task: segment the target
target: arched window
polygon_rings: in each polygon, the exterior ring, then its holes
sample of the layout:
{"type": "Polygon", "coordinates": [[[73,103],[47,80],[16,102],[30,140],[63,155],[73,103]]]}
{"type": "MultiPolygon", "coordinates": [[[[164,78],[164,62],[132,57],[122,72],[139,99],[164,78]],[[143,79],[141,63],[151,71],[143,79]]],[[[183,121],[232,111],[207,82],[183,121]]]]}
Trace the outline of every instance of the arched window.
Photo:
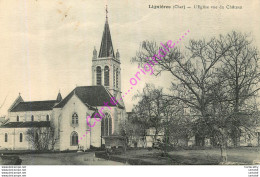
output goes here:
{"type": "Polygon", "coordinates": [[[17,122],[19,122],[19,116],[17,116],[17,122]]]}
{"type": "Polygon", "coordinates": [[[112,119],[110,115],[108,118],[108,124],[109,122],[108,127],[108,134],[111,135],[112,135],[112,119]]]}
{"type": "Polygon", "coordinates": [[[112,119],[109,113],[105,113],[105,117],[102,119],[101,124],[101,135],[103,136],[107,136],[112,135],[112,119]]]}
{"type": "Polygon", "coordinates": [[[118,67],[116,70],[116,88],[118,88],[118,74],[119,76],[118,67]]]}
{"type": "Polygon", "coordinates": [[[5,142],[8,142],[8,135],[9,134],[5,133],[5,142]]]}
{"type": "Polygon", "coordinates": [[[34,142],[38,142],[39,140],[39,136],[37,132],[36,132],[34,136],[34,142]]]}
{"type": "MultiPolygon", "coordinates": [[[[86,122],[87,126],[87,130],[90,130],[91,128],[88,123],[90,123],[91,121],[92,120],[87,120],[86,122]],[[88,121],[89,121],[90,122],[88,122],[88,121]]],[[[86,115],[86,119],[89,115],[90,116],[87,112],[86,115]]]]}
{"type": "Polygon", "coordinates": [[[31,119],[32,123],[34,120],[34,116],[32,114],[31,119]]]}
{"type": "Polygon", "coordinates": [[[101,136],[105,136],[105,122],[104,117],[101,122],[101,136]]]}
{"type": "Polygon", "coordinates": [[[104,76],[105,86],[109,86],[109,67],[107,66],[105,66],[104,71],[104,76]]]}
{"type": "Polygon", "coordinates": [[[73,146],[77,146],[78,144],[78,136],[77,132],[72,132],[71,135],[71,145],[73,146]]]}
{"type": "Polygon", "coordinates": [[[77,113],[74,113],[72,116],[72,124],[78,124],[78,117],[77,113]]]}
{"type": "Polygon", "coordinates": [[[115,67],[113,67],[113,85],[115,88],[115,67]]]}
{"type": "Polygon", "coordinates": [[[101,85],[102,83],[102,77],[101,68],[99,65],[96,69],[96,77],[97,81],[96,79],[97,85],[101,85]]]}
{"type": "Polygon", "coordinates": [[[20,133],[20,142],[23,142],[23,135],[24,134],[20,133]]]}
{"type": "Polygon", "coordinates": [[[46,121],[50,121],[50,118],[49,120],[50,116],[48,115],[46,115],[46,121]]]}
{"type": "Polygon", "coordinates": [[[108,125],[109,127],[109,121],[107,117],[107,116],[106,114],[105,121],[105,136],[108,136],[109,134],[108,125]]]}

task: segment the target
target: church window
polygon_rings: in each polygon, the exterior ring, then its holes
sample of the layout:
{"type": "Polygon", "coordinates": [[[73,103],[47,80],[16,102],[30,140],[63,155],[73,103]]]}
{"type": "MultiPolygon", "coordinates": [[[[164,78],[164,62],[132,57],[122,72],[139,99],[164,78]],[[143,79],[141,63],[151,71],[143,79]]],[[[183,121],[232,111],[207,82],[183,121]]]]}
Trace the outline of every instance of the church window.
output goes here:
{"type": "Polygon", "coordinates": [[[118,67],[116,70],[116,88],[118,88],[118,73],[119,75],[118,71],[118,67]]]}
{"type": "Polygon", "coordinates": [[[115,88],[115,67],[113,67],[113,85],[115,88]]]}
{"type": "Polygon", "coordinates": [[[111,135],[112,135],[112,119],[109,115],[108,120],[108,134],[111,135]]]}
{"type": "Polygon", "coordinates": [[[46,115],[46,121],[50,121],[50,116],[48,115],[46,115]]]}
{"type": "Polygon", "coordinates": [[[96,69],[96,73],[97,85],[101,85],[102,83],[102,77],[101,68],[99,65],[96,69]]]}
{"type": "Polygon", "coordinates": [[[17,122],[19,122],[19,116],[17,116],[17,122]]]}
{"type": "Polygon", "coordinates": [[[72,132],[71,137],[71,145],[73,146],[77,146],[78,144],[78,136],[77,132],[72,132]]]}
{"type": "Polygon", "coordinates": [[[18,138],[20,138],[20,142],[23,142],[23,135],[24,134],[20,133],[20,137],[18,138]]]}
{"type": "Polygon", "coordinates": [[[101,135],[103,136],[107,136],[112,135],[112,119],[110,114],[109,113],[105,113],[105,117],[102,119],[101,124],[101,135]]]}
{"type": "Polygon", "coordinates": [[[78,124],[78,117],[77,113],[74,113],[72,116],[72,124],[78,124]]]}
{"type": "MultiPolygon", "coordinates": [[[[86,120],[87,126],[87,130],[91,129],[91,128],[86,120]]],[[[87,112],[86,115],[86,119],[89,115],[90,116],[87,112]]]]}
{"type": "Polygon", "coordinates": [[[109,67],[107,66],[105,66],[104,71],[104,76],[105,86],[109,86],[109,67]]]}
{"type": "Polygon", "coordinates": [[[8,142],[8,135],[9,134],[5,133],[5,142],[8,142]]]}
{"type": "Polygon", "coordinates": [[[34,120],[34,116],[32,114],[31,119],[32,123],[34,120]]]}

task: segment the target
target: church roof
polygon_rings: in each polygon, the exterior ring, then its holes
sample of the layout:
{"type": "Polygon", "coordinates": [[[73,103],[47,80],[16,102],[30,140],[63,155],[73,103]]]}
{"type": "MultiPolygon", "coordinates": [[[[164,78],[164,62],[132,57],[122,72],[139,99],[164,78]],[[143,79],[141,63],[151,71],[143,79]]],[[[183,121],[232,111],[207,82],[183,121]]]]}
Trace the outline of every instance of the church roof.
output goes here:
{"type": "MultiPolygon", "coordinates": [[[[53,108],[61,108],[66,105],[66,104],[74,94],[87,106],[92,108],[98,106],[104,106],[104,102],[108,102],[108,105],[112,107],[115,107],[110,102],[111,97],[113,97],[105,88],[105,87],[101,85],[99,86],[83,86],[77,87],[72,91],[71,91],[69,95],[62,100],[62,101],[58,104],[53,108]]],[[[123,108],[121,105],[117,104],[120,107],[118,108],[123,108]]]]}
{"type": "Polygon", "coordinates": [[[99,54],[98,58],[99,56],[99,58],[110,57],[115,57],[112,43],[112,40],[109,27],[108,21],[106,18],[106,22],[104,28],[101,44],[99,54]]]}
{"type": "Polygon", "coordinates": [[[42,121],[36,122],[37,121],[33,122],[10,122],[5,124],[1,126],[0,127],[1,128],[20,128],[35,127],[50,127],[50,121],[42,121]]]}
{"type": "Polygon", "coordinates": [[[57,100],[49,100],[47,101],[39,101],[25,102],[21,102],[19,103],[14,107],[9,111],[11,112],[15,112],[32,111],[43,111],[52,110],[53,107],[56,101],[57,100]]]}
{"type": "Polygon", "coordinates": [[[19,92],[19,96],[17,98],[8,110],[10,111],[11,110],[21,102],[24,102],[23,98],[21,96],[19,92]]]}

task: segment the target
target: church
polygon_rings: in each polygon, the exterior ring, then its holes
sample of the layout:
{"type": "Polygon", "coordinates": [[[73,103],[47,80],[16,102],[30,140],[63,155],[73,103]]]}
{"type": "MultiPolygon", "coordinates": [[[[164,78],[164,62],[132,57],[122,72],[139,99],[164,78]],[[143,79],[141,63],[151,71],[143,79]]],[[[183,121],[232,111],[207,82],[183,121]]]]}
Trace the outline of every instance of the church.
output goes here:
{"type": "Polygon", "coordinates": [[[28,130],[34,128],[47,128],[53,126],[55,143],[54,149],[59,151],[72,150],[78,150],[79,147],[85,150],[91,147],[100,147],[105,144],[105,137],[112,137],[119,134],[120,127],[120,123],[124,121],[126,114],[125,106],[122,99],[116,105],[109,102],[113,97],[118,100],[121,98],[121,79],[120,56],[118,49],[115,54],[114,52],[107,14],[99,53],[94,46],[92,61],[92,86],[78,86],[73,90],[63,99],[59,92],[56,99],[43,101],[25,101],[20,94],[8,110],[7,122],[0,126],[0,149],[11,150],[35,150],[35,148],[28,139],[27,134],[28,130]],[[96,120],[94,116],[97,111],[104,106],[106,102],[109,106],[103,108],[104,116],[101,121],[96,123],[94,127],[90,127],[87,123],[86,117],[91,116],[90,125],[96,120]]]}

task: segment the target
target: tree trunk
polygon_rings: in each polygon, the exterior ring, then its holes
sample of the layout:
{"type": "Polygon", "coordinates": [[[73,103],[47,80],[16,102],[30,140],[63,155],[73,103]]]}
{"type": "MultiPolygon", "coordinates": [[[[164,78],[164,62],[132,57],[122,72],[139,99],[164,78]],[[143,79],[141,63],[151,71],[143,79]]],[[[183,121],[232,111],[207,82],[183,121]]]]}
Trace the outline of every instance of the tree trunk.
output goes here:
{"type": "Polygon", "coordinates": [[[227,149],[225,144],[221,145],[220,144],[221,155],[221,159],[222,163],[226,163],[227,161],[227,149]]]}
{"type": "Polygon", "coordinates": [[[226,130],[221,128],[219,128],[219,134],[220,132],[219,137],[219,142],[221,153],[221,162],[225,164],[227,161],[227,141],[226,130]]]}
{"type": "Polygon", "coordinates": [[[143,143],[145,149],[147,147],[146,136],[147,135],[143,136],[143,143]]]}

